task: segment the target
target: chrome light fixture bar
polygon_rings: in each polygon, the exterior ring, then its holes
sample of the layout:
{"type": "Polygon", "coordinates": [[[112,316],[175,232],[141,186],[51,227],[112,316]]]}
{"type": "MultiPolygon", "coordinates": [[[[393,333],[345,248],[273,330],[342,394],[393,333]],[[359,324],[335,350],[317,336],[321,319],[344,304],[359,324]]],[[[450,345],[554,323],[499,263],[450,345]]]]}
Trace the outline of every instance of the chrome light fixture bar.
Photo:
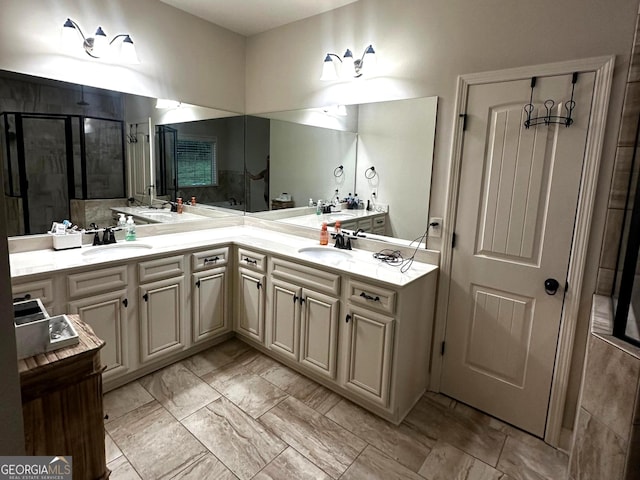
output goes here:
{"type": "Polygon", "coordinates": [[[324,60],[323,69],[321,80],[326,81],[336,80],[340,77],[344,79],[360,78],[364,75],[370,75],[375,68],[377,62],[375,49],[370,44],[364,51],[362,57],[358,59],[354,59],[352,51],[348,48],[342,58],[335,53],[327,53],[324,60]]]}
{"type": "Polygon", "coordinates": [[[77,23],[68,17],[62,28],[62,40],[66,48],[73,49],[77,45],[78,35],[81,37],[84,50],[91,58],[103,58],[107,57],[123,63],[134,64],[140,63],[132,40],[129,34],[119,34],[115,36],[109,41],[103,29],[99,25],[93,37],[86,37],[77,23]]]}

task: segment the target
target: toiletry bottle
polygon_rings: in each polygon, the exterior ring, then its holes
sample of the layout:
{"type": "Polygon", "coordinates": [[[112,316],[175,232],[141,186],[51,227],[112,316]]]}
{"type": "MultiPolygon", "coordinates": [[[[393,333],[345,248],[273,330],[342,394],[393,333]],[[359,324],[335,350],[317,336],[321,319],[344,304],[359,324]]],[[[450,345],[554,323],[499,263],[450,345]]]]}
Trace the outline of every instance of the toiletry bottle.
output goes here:
{"type": "Polygon", "coordinates": [[[128,241],[132,241],[136,240],[136,226],[134,221],[131,215],[129,215],[126,222],[126,231],[125,240],[128,241]]]}
{"type": "Polygon", "coordinates": [[[339,220],[335,222],[334,229],[334,233],[335,235],[339,235],[342,233],[341,228],[341,223],[339,220]]]}
{"type": "Polygon", "coordinates": [[[119,218],[117,223],[117,227],[124,230],[126,229],[126,221],[125,214],[123,213],[119,213],[119,218]]]}
{"type": "Polygon", "coordinates": [[[183,212],[183,202],[181,197],[177,198],[177,212],[178,214],[182,214],[183,212]]]}
{"type": "Polygon", "coordinates": [[[196,204],[196,198],[197,197],[193,196],[191,198],[191,206],[195,206],[196,204]]]}
{"type": "Polygon", "coordinates": [[[319,198],[316,205],[316,213],[317,215],[321,215],[322,213],[322,202],[319,198]]]}
{"type": "Polygon", "coordinates": [[[320,234],[320,245],[328,245],[328,240],[329,236],[327,228],[327,223],[323,221],[320,234]]]}
{"type": "Polygon", "coordinates": [[[312,198],[309,198],[308,207],[312,207],[314,206],[312,198]]]}

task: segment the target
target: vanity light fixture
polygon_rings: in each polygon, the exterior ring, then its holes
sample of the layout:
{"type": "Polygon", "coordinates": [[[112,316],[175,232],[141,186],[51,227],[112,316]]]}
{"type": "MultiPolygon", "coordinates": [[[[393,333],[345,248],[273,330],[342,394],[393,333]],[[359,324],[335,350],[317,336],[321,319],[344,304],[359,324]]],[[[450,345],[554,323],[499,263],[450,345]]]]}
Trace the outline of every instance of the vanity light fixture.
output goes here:
{"type": "Polygon", "coordinates": [[[158,98],[156,102],[156,108],[159,109],[176,109],[181,107],[182,106],[181,102],[175,100],[165,99],[158,98]]]}
{"type": "Polygon", "coordinates": [[[375,50],[370,44],[364,51],[362,57],[358,59],[354,59],[352,51],[348,48],[342,58],[334,53],[327,53],[324,60],[323,69],[321,80],[326,81],[336,80],[340,77],[346,79],[360,78],[364,75],[370,75],[373,71],[377,62],[375,50]]]}
{"type": "Polygon", "coordinates": [[[80,37],[85,52],[92,58],[105,58],[129,64],[136,64],[140,63],[132,40],[129,34],[119,34],[115,36],[109,41],[103,29],[99,25],[93,37],[86,37],[77,23],[68,17],[62,28],[62,37],[63,45],[69,50],[76,49],[80,37]]]}

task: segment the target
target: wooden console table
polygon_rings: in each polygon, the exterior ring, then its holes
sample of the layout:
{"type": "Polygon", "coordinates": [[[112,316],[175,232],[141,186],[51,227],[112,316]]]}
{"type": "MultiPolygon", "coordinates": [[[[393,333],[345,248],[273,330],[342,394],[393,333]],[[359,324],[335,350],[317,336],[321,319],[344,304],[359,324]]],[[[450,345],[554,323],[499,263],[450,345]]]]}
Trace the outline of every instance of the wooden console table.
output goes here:
{"type": "Polygon", "coordinates": [[[95,480],[108,478],[110,472],[106,469],[102,395],[102,370],[99,352],[105,343],[96,336],[90,326],[81,321],[78,315],[67,315],[78,333],[79,344],[18,361],[21,383],[26,455],[71,456],[73,461],[73,480],[95,480]]]}

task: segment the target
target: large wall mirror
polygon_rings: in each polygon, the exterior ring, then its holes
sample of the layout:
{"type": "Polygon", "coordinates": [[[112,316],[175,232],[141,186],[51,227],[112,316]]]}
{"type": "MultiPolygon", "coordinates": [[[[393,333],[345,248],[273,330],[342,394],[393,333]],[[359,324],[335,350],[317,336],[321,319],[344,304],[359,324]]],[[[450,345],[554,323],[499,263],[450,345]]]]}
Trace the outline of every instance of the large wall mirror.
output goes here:
{"type": "Polygon", "coordinates": [[[154,198],[196,197],[199,206],[243,214],[270,210],[274,199],[289,197],[294,207],[307,206],[310,197],[314,201],[357,193],[365,201],[374,197],[389,209],[390,235],[411,240],[426,230],[435,129],[437,98],[432,97],[323,109],[311,109],[250,116],[192,105],[157,110],[155,99],[0,71],[0,144],[9,234],[16,235],[45,233],[53,221],[68,218],[79,224],[109,222],[110,206],[124,206],[129,196],[144,203],[154,198]],[[374,179],[364,176],[371,166],[377,171],[374,179]],[[191,153],[192,162],[181,161],[184,152],[191,153]]]}

